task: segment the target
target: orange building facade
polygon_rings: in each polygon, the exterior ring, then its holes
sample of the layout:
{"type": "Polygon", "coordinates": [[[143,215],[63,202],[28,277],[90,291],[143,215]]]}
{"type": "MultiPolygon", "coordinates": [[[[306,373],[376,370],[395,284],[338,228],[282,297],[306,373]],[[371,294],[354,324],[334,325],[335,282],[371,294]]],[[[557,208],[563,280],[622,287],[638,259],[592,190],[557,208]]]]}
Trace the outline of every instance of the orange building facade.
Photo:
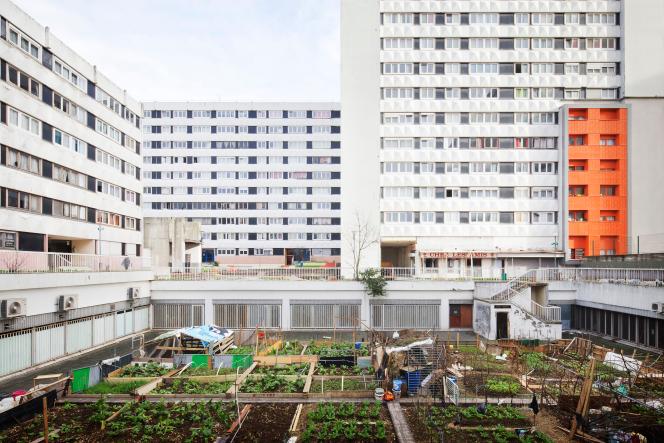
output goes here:
{"type": "Polygon", "coordinates": [[[567,182],[567,212],[567,236],[566,255],[568,259],[575,260],[588,256],[611,255],[619,255],[628,253],[628,188],[628,107],[575,107],[569,106],[564,113],[567,119],[565,139],[566,155],[568,165],[567,182]]]}

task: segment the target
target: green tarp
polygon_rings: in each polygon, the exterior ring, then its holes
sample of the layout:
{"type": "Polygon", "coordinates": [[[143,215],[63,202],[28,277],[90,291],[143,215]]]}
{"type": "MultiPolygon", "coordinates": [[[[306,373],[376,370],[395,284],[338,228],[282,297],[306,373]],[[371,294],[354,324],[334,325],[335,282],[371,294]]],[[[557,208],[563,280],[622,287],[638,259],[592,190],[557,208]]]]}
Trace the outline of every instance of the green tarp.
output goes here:
{"type": "Polygon", "coordinates": [[[253,362],[253,356],[251,355],[233,355],[232,358],[232,368],[245,368],[251,366],[253,362]]]}
{"type": "Polygon", "coordinates": [[[209,356],[207,355],[192,355],[192,362],[191,367],[193,368],[204,367],[208,367],[209,363],[209,356]]]}
{"type": "Polygon", "coordinates": [[[73,378],[71,386],[72,393],[76,393],[82,391],[89,387],[90,371],[90,367],[85,368],[77,369],[73,371],[73,378]]]}

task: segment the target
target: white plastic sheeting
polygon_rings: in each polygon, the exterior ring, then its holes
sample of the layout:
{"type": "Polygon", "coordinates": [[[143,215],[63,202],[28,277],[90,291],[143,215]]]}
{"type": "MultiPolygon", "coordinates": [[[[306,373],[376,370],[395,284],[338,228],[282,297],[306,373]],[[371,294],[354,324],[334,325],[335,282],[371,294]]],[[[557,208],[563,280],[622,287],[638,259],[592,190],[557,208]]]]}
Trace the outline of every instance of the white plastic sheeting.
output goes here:
{"type": "Polygon", "coordinates": [[[110,341],[115,338],[114,329],[114,314],[106,314],[104,315],[96,316],[93,321],[93,345],[96,346],[104,343],[110,341]]]}
{"type": "Polygon", "coordinates": [[[116,314],[115,336],[117,337],[121,337],[125,335],[126,335],[125,330],[125,314],[126,313],[122,312],[116,314]]]}
{"type": "Polygon", "coordinates": [[[34,333],[35,342],[34,349],[34,355],[33,364],[37,364],[48,361],[61,356],[65,355],[65,328],[64,323],[59,323],[61,324],[41,327],[36,329],[34,333]]]}
{"type": "Polygon", "coordinates": [[[19,331],[3,335],[0,339],[0,353],[3,357],[0,360],[0,374],[6,374],[20,370],[31,366],[31,333],[19,331]]]}
{"type": "Polygon", "coordinates": [[[0,334],[0,366],[0,376],[8,374],[76,352],[84,350],[145,329],[149,329],[149,307],[142,307],[134,310],[118,313],[111,313],[19,331],[0,334]]]}
{"type": "Polygon", "coordinates": [[[149,308],[142,308],[134,310],[134,331],[140,331],[149,328],[149,308]]]}
{"type": "Polygon", "coordinates": [[[78,320],[67,323],[66,340],[66,350],[68,354],[73,353],[92,347],[92,319],[87,319],[85,320],[78,320]]]}

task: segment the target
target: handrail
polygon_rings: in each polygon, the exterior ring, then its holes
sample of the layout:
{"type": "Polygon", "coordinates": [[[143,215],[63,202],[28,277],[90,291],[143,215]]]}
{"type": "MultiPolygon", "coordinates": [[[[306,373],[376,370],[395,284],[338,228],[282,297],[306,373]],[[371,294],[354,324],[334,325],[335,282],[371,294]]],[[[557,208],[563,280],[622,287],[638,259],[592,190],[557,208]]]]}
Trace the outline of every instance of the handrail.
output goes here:
{"type": "Polygon", "coordinates": [[[39,273],[90,272],[109,272],[132,271],[149,269],[149,264],[144,262],[144,257],[66,253],[1,250],[0,255],[0,274],[39,273]]]}

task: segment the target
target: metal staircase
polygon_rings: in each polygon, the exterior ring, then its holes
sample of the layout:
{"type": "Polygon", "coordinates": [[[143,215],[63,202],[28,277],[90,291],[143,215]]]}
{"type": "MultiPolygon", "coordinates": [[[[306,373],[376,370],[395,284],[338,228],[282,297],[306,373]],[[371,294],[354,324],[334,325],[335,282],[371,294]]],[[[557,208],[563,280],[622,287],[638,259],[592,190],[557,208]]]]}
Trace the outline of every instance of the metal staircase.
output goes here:
{"type": "Polygon", "coordinates": [[[527,271],[523,274],[509,280],[501,289],[484,299],[490,302],[508,302],[518,307],[536,319],[548,323],[556,323],[561,321],[560,307],[556,306],[544,306],[530,299],[530,306],[515,302],[515,297],[534,285],[538,283],[538,271],[535,269],[527,271]]]}

